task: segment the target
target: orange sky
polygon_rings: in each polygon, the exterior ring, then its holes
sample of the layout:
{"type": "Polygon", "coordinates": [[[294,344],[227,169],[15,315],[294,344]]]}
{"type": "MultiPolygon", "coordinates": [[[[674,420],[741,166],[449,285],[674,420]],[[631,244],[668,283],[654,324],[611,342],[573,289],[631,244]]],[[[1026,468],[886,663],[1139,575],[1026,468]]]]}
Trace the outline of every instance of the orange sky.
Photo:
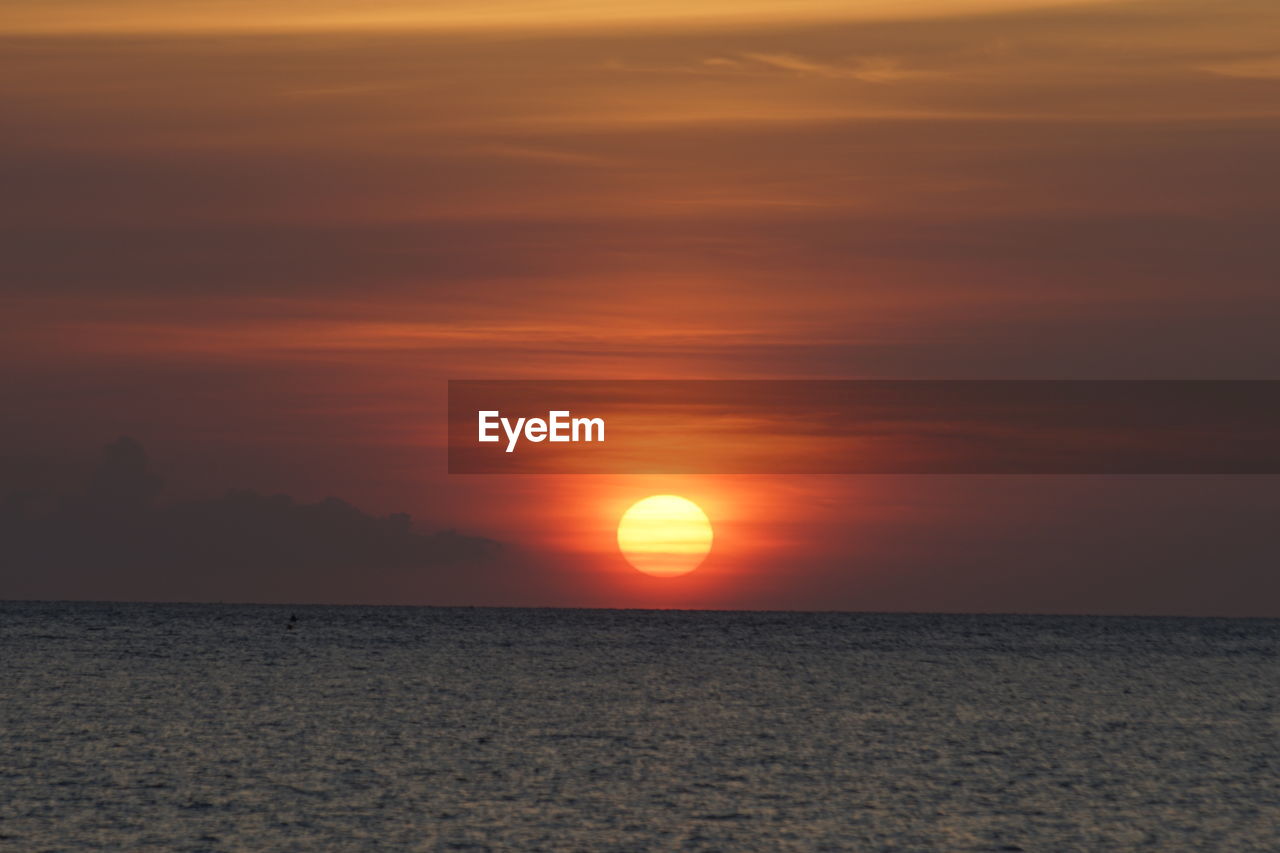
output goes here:
{"type": "Polygon", "coordinates": [[[784,4],[768,0],[701,0],[697,3],[643,2],[636,0],[585,0],[550,2],[535,0],[456,0],[426,4],[408,0],[356,3],[339,0],[266,0],[197,0],[179,5],[155,0],[61,0],[56,4],[36,2],[16,3],[6,9],[5,29],[26,34],[102,32],[119,33],[158,32],[249,32],[405,29],[420,30],[556,30],[617,28],[678,29],[692,26],[789,24],[798,21],[853,21],[978,14],[995,11],[1105,3],[1105,0],[1073,0],[1050,2],[1031,0],[866,0],[797,0],[784,4]]]}
{"type": "Polygon", "coordinates": [[[429,578],[394,591],[360,590],[357,578],[328,578],[320,588],[329,599],[923,609],[1255,610],[1276,586],[1249,568],[1276,545],[1240,520],[1275,497],[1273,485],[1182,481],[1134,503],[1142,483],[864,478],[724,478],[678,484],[727,528],[706,567],[678,588],[628,574],[605,533],[628,499],[679,488],[612,478],[449,478],[442,472],[446,378],[1275,378],[1280,317],[1274,232],[1280,221],[1280,6],[1259,2],[770,2],[222,2],[14,1],[0,12],[0,385],[6,458],[74,459],[122,433],[142,440],[179,496],[247,486],[313,499],[335,493],[376,514],[396,511],[518,544],[531,567],[508,595],[429,578]],[[1171,527],[1205,540],[1201,522],[1241,545],[1225,555],[1232,588],[1206,591],[1183,541],[1150,534],[1171,527]],[[1117,554],[1136,567],[1113,584],[1048,568],[1117,554]]]}

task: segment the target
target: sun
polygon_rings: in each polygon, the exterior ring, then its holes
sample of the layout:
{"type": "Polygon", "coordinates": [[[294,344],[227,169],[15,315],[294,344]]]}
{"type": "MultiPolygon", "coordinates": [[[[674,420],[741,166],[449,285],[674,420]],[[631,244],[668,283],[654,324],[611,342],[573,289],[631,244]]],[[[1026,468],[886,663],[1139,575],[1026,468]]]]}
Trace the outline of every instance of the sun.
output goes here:
{"type": "Polygon", "coordinates": [[[710,551],[713,539],[713,530],[709,518],[696,503],[675,495],[655,495],[636,502],[624,514],[618,524],[617,537],[620,550],[631,565],[641,572],[660,577],[673,577],[689,573],[699,566],[710,551]]]}

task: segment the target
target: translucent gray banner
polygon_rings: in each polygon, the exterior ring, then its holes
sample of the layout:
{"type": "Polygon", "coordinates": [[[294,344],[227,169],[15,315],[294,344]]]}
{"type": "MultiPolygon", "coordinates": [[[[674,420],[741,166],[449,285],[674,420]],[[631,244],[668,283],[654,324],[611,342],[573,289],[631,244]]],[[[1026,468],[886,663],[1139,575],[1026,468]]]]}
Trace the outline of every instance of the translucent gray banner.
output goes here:
{"type": "Polygon", "coordinates": [[[463,381],[449,382],[449,467],[450,473],[701,474],[1280,474],[1280,381],[1012,381],[763,380],[463,381]]]}

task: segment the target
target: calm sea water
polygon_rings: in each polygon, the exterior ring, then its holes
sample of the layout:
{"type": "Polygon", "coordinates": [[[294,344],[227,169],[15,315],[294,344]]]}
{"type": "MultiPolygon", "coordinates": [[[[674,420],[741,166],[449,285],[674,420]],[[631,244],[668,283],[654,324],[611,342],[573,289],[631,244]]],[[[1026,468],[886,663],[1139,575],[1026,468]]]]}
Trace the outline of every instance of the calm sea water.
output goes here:
{"type": "Polygon", "coordinates": [[[395,608],[0,603],[0,850],[230,850],[493,849],[620,850],[1280,850],[1280,621],[1235,620],[395,608]]]}

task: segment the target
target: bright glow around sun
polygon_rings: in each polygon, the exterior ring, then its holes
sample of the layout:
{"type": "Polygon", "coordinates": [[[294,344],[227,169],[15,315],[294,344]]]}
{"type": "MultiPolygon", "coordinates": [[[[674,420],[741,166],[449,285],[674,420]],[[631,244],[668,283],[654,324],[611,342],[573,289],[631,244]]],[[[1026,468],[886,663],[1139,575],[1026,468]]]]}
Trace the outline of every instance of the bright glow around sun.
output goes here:
{"type": "Polygon", "coordinates": [[[631,506],[621,518],[617,532],[619,548],[630,564],[641,572],[660,577],[673,577],[691,572],[701,564],[711,549],[713,532],[710,520],[697,504],[676,495],[655,495],[639,501],[631,506]]]}

